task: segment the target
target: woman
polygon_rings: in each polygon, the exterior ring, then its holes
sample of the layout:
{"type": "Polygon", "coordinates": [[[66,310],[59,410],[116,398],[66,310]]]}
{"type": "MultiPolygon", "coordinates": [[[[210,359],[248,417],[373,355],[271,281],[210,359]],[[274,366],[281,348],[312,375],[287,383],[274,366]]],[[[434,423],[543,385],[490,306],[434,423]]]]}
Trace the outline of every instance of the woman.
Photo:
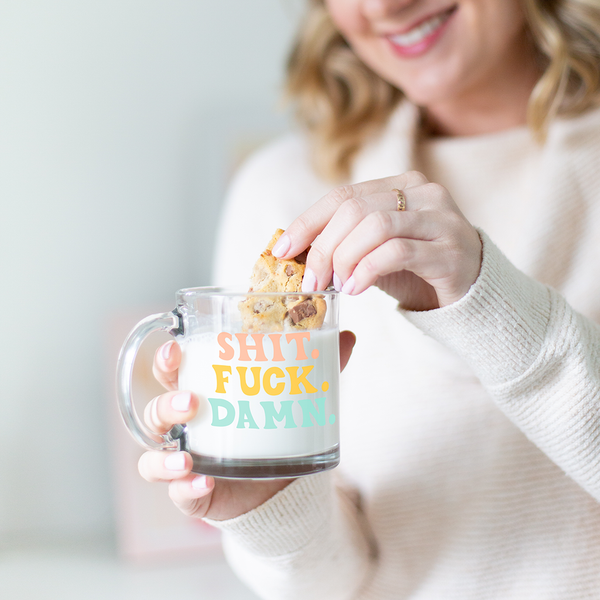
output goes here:
{"type": "MultiPolygon", "coordinates": [[[[283,139],[253,158],[237,177],[228,200],[217,255],[217,278],[230,281],[246,280],[254,258],[277,225],[291,223],[274,252],[281,257],[292,257],[312,242],[304,283],[306,291],[322,289],[333,279],[346,298],[340,314],[359,339],[343,379],[342,464],[335,472],[288,482],[224,482],[190,474],[191,458],[184,453],[146,453],[139,464],[146,480],[169,480],[171,497],[182,510],[223,528],[227,553],[240,575],[264,598],[384,599],[393,598],[597,598],[600,581],[600,376],[600,290],[598,238],[600,234],[600,80],[600,4],[595,0],[330,0],[314,0],[290,62],[289,86],[308,134],[283,139]]],[[[198,402],[190,393],[171,391],[150,405],[147,422],[157,431],[193,417],[198,402]]],[[[155,373],[168,389],[175,390],[180,351],[173,342],[156,354],[155,373]]],[[[346,333],[342,340],[345,363],[354,339],[346,333]]]]}

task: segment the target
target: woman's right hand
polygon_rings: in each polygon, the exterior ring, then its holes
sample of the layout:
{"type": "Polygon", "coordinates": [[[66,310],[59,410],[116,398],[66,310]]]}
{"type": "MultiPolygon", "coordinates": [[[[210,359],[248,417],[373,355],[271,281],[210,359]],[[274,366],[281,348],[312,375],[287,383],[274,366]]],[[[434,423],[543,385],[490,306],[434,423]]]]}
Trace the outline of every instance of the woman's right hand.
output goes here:
{"type": "MultiPolygon", "coordinates": [[[[192,456],[185,451],[146,451],[139,460],[138,469],[143,478],[150,482],[169,482],[169,495],[177,507],[186,515],[198,518],[206,517],[215,520],[231,519],[254,509],[291,483],[292,479],[258,480],[230,479],[220,479],[192,473],[192,456]]],[[[154,356],[153,370],[154,376],[168,391],[154,399],[147,405],[144,416],[145,423],[154,433],[163,434],[169,431],[173,425],[186,423],[195,417],[199,404],[198,398],[191,392],[177,390],[178,380],[178,370],[181,360],[181,349],[174,340],[159,348],[154,356]]],[[[348,331],[340,332],[340,369],[344,368],[349,360],[355,341],[355,335],[348,331]]]]}
{"type": "MultiPolygon", "coordinates": [[[[218,520],[230,519],[252,510],[270,498],[290,483],[292,479],[263,480],[249,480],[215,479],[211,477],[192,473],[192,457],[186,451],[146,451],[139,460],[138,467],[141,476],[149,482],[168,481],[170,498],[181,511],[188,516],[218,520]]],[[[191,392],[177,390],[178,370],[181,359],[181,351],[177,342],[171,341],[159,348],[154,356],[153,373],[157,380],[169,391],[155,398],[147,405],[144,416],[145,423],[154,433],[163,434],[169,431],[173,425],[186,423],[195,417],[199,404],[198,398],[191,392]]]]}

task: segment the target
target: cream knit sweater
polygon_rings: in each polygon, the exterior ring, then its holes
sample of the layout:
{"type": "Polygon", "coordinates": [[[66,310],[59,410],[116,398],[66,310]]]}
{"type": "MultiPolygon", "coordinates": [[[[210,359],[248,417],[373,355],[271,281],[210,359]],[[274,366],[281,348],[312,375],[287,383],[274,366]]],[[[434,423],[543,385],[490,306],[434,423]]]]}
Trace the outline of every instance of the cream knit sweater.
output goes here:
{"type": "MultiPolygon", "coordinates": [[[[355,298],[344,297],[341,309],[342,327],[354,330],[358,340],[352,359],[342,378],[341,441],[342,463],[336,471],[297,480],[259,508],[230,521],[214,523],[223,530],[227,557],[242,579],[265,599],[339,600],[600,599],[600,328],[600,218],[600,111],[554,124],[544,148],[535,147],[524,129],[464,140],[448,140],[415,149],[416,110],[406,103],[395,113],[384,133],[360,154],[351,179],[357,181],[383,177],[417,167],[447,186],[469,219],[480,228],[484,249],[481,275],[465,297],[449,307],[421,313],[397,311],[394,300],[374,288],[355,298]]],[[[286,225],[331,188],[310,170],[307,144],[298,136],[275,143],[251,159],[235,180],[224,212],[215,276],[219,283],[246,282],[254,260],[276,227],[286,225]]]]}

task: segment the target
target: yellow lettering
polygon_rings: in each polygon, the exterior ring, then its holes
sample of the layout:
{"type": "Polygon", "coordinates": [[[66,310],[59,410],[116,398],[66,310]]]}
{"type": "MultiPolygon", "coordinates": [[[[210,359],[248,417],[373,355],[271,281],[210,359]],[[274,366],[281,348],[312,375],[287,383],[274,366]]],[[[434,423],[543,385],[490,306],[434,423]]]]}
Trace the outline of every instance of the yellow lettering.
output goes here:
{"type": "Polygon", "coordinates": [[[277,383],[274,388],[271,384],[271,377],[275,376],[276,379],[284,378],[285,375],[281,368],[276,367],[272,367],[267,369],[263,377],[263,387],[267,394],[274,396],[282,393],[285,387],[285,383],[281,382],[277,383]]]}
{"type": "Polygon", "coordinates": [[[252,387],[248,386],[246,379],[246,375],[247,367],[236,367],[239,374],[240,380],[240,384],[243,394],[247,396],[253,396],[258,394],[260,390],[260,377],[261,367],[250,367],[254,378],[254,382],[252,387]]]}
{"type": "Polygon", "coordinates": [[[297,373],[299,367],[287,367],[286,370],[290,376],[290,394],[301,394],[300,385],[301,382],[304,386],[306,393],[314,393],[318,391],[306,378],[308,374],[312,371],[314,365],[302,367],[302,372],[299,376],[297,373]]]}
{"type": "Polygon", "coordinates": [[[228,382],[228,377],[225,376],[225,372],[231,374],[231,366],[227,365],[212,365],[215,372],[217,383],[215,393],[221,394],[225,394],[226,392],[224,384],[228,382]]]}

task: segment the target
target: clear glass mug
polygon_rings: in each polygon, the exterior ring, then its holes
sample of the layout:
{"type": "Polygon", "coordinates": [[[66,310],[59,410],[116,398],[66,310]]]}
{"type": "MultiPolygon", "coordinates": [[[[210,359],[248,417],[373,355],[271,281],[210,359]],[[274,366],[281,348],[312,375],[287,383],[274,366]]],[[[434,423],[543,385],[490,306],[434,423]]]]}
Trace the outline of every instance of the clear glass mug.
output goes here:
{"type": "Polygon", "coordinates": [[[194,472],[224,478],[290,478],[315,473],[335,467],[339,462],[339,351],[338,294],[332,290],[315,294],[251,293],[213,287],[181,289],[177,294],[177,306],[172,312],[149,316],[136,325],[123,345],[117,366],[117,393],[120,410],[126,426],[136,441],[146,449],[180,449],[191,453],[194,472]],[[182,350],[178,388],[193,391],[201,401],[197,416],[186,425],[176,425],[166,434],[160,436],[149,431],[141,421],[134,408],[131,394],[133,366],[139,346],[149,334],[159,329],[174,335],[182,350]]]}

